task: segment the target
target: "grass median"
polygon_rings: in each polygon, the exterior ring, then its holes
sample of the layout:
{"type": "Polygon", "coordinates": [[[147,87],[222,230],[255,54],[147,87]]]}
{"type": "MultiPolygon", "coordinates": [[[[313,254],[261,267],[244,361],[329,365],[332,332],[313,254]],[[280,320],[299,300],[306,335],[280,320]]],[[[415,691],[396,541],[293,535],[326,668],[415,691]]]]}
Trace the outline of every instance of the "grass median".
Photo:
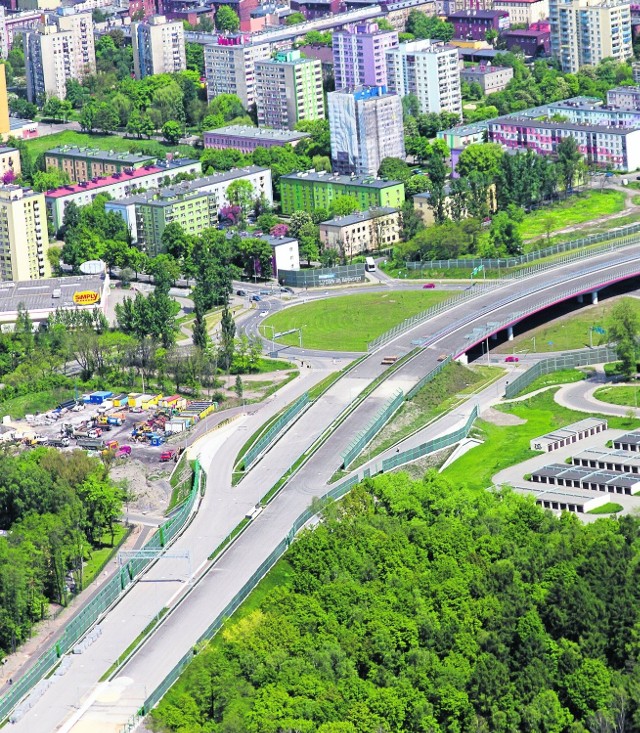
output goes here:
{"type": "Polygon", "coordinates": [[[452,297],[452,293],[435,290],[402,291],[348,295],[315,301],[285,309],[266,319],[260,327],[260,331],[264,338],[271,339],[271,326],[277,334],[296,329],[294,333],[275,338],[278,343],[295,346],[300,346],[299,328],[302,333],[302,345],[304,349],[357,352],[366,352],[368,343],[404,320],[452,297]]]}

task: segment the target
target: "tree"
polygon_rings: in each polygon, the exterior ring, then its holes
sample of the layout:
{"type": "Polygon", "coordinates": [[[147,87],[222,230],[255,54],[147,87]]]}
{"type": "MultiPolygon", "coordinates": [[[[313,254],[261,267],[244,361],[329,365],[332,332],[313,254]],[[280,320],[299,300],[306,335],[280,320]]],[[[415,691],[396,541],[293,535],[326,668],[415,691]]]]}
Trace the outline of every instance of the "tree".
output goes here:
{"type": "Polygon", "coordinates": [[[248,213],[252,206],[255,195],[255,191],[253,185],[250,181],[242,179],[233,180],[229,185],[226,192],[226,196],[229,202],[233,206],[238,206],[244,214],[248,213]]]}
{"type": "MultiPolygon", "coordinates": [[[[245,115],[245,110],[241,100],[236,94],[219,94],[209,104],[206,111],[206,115],[221,115],[225,123],[234,119],[245,115]]],[[[221,6],[221,8],[227,6],[221,6]]]]}
{"type": "Polygon", "coordinates": [[[241,376],[237,374],[235,382],[234,389],[238,398],[242,399],[244,390],[243,383],[241,376]]]}
{"type": "MultiPolygon", "coordinates": [[[[204,75],[204,46],[197,43],[185,42],[186,60],[187,69],[195,70],[200,76],[204,75]]],[[[224,8],[229,6],[220,6],[224,8]]]]}
{"type": "Polygon", "coordinates": [[[182,136],[183,130],[182,125],[175,121],[169,120],[162,126],[162,134],[166,141],[171,144],[177,144],[182,136]]]}
{"type": "Polygon", "coordinates": [[[490,241],[500,255],[505,255],[516,256],[522,254],[522,238],[520,234],[517,222],[513,221],[506,212],[500,212],[493,217],[489,234],[490,241]]]}
{"type": "Polygon", "coordinates": [[[67,172],[57,168],[52,168],[47,171],[38,171],[33,175],[32,182],[32,188],[36,191],[40,192],[52,190],[68,184],[71,181],[67,172]]]}
{"type": "Polygon", "coordinates": [[[454,32],[453,24],[445,22],[434,16],[428,16],[420,11],[412,10],[409,14],[406,26],[407,31],[417,38],[425,38],[442,40],[447,42],[453,38],[454,32]]]}
{"type": "Polygon", "coordinates": [[[294,238],[298,238],[300,231],[305,224],[314,224],[313,219],[310,213],[306,211],[294,211],[290,218],[288,226],[288,235],[294,238]]]}
{"type": "Polygon", "coordinates": [[[427,166],[427,170],[429,178],[428,190],[430,194],[430,202],[434,212],[434,216],[436,223],[442,223],[445,218],[445,209],[444,205],[446,196],[446,191],[445,187],[449,172],[448,168],[441,156],[437,155],[432,155],[429,160],[427,166]]]}
{"type": "Polygon", "coordinates": [[[171,222],[165,226],[162,233],[161,240],[163,248],[176,262],[184,261],[189,257],[191,246],[191,240],[179,223],[175,222],[171,222]]]}
{"type": "Polygon", "coordinates": [[[640,323],[636,311],[632,308],[630,300],[623,298],[612,308],[608,327],[610,340],[614,342],[618,358],[621,363],[621,371],[628,379],[637,371],[638,347],[638,337],[640,330],[640,323]]]}
{"type": "Polygon", "coordinates": [[[360,209],[360,205],[355,195],[342,194],[335,197],[331,203],[331,211],[334,216],[345,216],[351,214],[360,209]]]}
{"type": "Polygon", "coordinates": [[[230,7],[226,5],[221,5],[216,12],[215,17],[217,30],[221,31],[234,33],[238,31],[240,27],[240,21],[236,12],[230,7]]]}
{"type": "Polygon", "coordinates": [[[235,339],[236,327],[231,312],[226,304],[222,313],[221,322],[220,339],[219,358],[219,362],[223,370],[228,373],[232,363],[235,346],[235,339]]]}
{"type": "Polygon", "coordinates": [[[378,176],[391,180],[401,181],[406,184],[412,175],[411,169],[406,162],[400,159],[391,157],[387,157],[382,160],[378,172],[378,176]]]}
{"type": "Polygon", "coordinates": [[[300,228],[297,236],[299,243],[299,253],[301,258],[306,259],[309,266],[311,266],[311,262],[318,259],[320,243],[318,226],[313,223],[305,223],[300,228]]]}
{"type": "Polygon", "coordinates": [[[575,182],[575,179],[582,161],[582,155],[579,150],[576,140],[573,136],[569,136],[562,139],[557,147],[558,165],[560,170],[560,174],[566,193],[570,192],[575,182]]]}
{"type": "Polygon", "coordinates": [[[462,177],[467,177],[473,172],[485,174],[491,179],[495,179],[499,174],[504,153],[500,145],[493,143],[473,143],[468,146],[460,153],[456,166],[456,172],[462,177]]]}
{"type": "Polygon", "coordinates": [[[306,22],[306,18],[303,13],[299,12],[293,12],[286,17],[285,22],[285,26],[290,26],[306,22]]]}
{"type": "Polygon", "coordinates": [[[65,120],[72,109],[72,105],[70,101],[66,100],[61,100],[55,96],[51,96],[47,100],[44,105],[42,110],[43,116],[56,120],[65,120]]]}
{"type": "Polygon", "coordinates": [[[119,119],[117,111],[108,103],[104,102],[97,107],[93,121],[93,126],[99,131],[106,134],[117,129],[119,125],[119,119]]]}

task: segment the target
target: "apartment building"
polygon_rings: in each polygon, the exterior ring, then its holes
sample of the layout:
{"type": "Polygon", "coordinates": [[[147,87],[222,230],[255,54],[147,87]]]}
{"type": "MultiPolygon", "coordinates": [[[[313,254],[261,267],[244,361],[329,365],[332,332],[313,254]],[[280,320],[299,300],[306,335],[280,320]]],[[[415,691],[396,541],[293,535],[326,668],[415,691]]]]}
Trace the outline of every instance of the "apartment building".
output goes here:
{"type": "Polygon", "coordinates": [[[137,80],[148,76],[166,73],[176,73],[186,69],[186,57],[184,33],[184,27],[181,21],[168,21],[166,17],[161,15],[154,15],[147,22],[133,23],[131,29],[131,37],[133,50],[134,72],[137,80]]]}
{"type": "Polygon", "coordinates": [[[622,62],[632,56],[631,9],[630,0],[550,0],[549,9],[549,16],[551,31],[551,52],[559,61],[563,72],[574,73],[581,67],[587,65],[596,65],[604,58],[610,57],[622,62]]]}
{"type": "Polygon", "coordinates": [[[587,164],[626,172],[640,168],[640,127],[617,128],[603,125],[591,125],[566,122],[555,122],[549,119],[538,119],[514,115],[488,120],[488,140],[508,148],[530,149],[541,155],[554,155],[561,140],[567,137],[573,137],[587,164]]]}
{"type": "Polygon", "coordinates": [[[382,160],[386,157],[405,158],[402,101],[398,95],[386,93],[386,87],[361,87],[354,90],[342,89],[328,94],[328,103],[332,165],[335,172],[342,173],[354,173],[358,175],[377,175],[382,160]]]}
{"type": "Polygon", "coordinates": [[[96,178],[79,183],[63,186],[45,193],[45,201],[52,231],[57,231],[62,225],[66,207],[72,202],[79,206],[90,204],[99,194],[107,194],[113,199],[122,199],[142,189],[156,188],[170,183],[180,173],[195,175],[201,174],[201,165],[198,160],[180,159],[173,161],[161,161],[152,166],[148,166],[137,169],[128,169],[108,176],[96,178]]]}
{"type": "Polygon", "coordinates": [[[49,243],[46,211],[44,195],[16,185],[0,186],[0,281],[35,280],[50,277],[51,273],[47,255],[49,243]]]}
{"type": "Polygon", "coordinates": [[[493,5],[493,9],[499,11],[504,11],[508,12],[510,24],[524,24],[528,25],[549,18],[549,0],[494,0],[493,5]]]}
{"type": "Polygon", "coordinates": [[[332,42],[335,89],[352,88],[363,86],[385,86],[387,82],[386,52],[398,46],[398,34],[396,30],[389,31],[380,29],[376,22],[366,22],[365,23],[348,25],[343,30],[334,32],[332,42]]]}
{"type": "Polygon", "coordinates": [[[501,10],[485,10],[467,9],[450,14],[447,18],[448,22],[453,24],[455,38],[465,39],[484,40],[487,32],[492,31],[499,33],[508,29],[510,24],[510,18],[508,12],[501,10]]]}
{"type": "Polygon", "coordinates": [[[29,31],[24,34],[24,47],[28,101],[38,102],[52,95],[64,100],[66,94],[66,84],[69,79],[82,80],[87,76],[96,72],[95,52],[92,17],[90,13],[57,15],[46,19],[48,23],[39,25],[36,31],[29,31]]]}
{"type": "Polygon", "coordinates": [[[640,86],[629,86],[627,87],[619,87],[614,89],[608,90],[606,102],[607,106],[614,109],[631,111],[636,112],[640,112],[640,86]]]}
{"type": "Polygon", "coordinates": [[[366,252],[373,252],[393,247],[400,241],[401,227],[401,217],[398,209],[387,207],[381,207],[343,217],[339,217],[320,223],[319,228],[320,241],[326,247],[338,250],[343,256],[350,257],[366,252]]]}
{"type": "Polygon", "coordinates": [[[474,83],[478,83],[481,87],[484,94],[488,94],[504,90],[513,77],[513,69],[510,67],[505,67],[486,65],[477,65],[479,66],[466,67],[461,70],[460,74],[461,78],[461,82],[474,83]]]}
{"type": "Polygon", "coordinates": [[[256,102],[255,91],[255,62],[271,58],[271,46],[270,42],[252,43],[250,36],[239,35],[217,36],[214,43],[209,43],[204,46],[205,75],[207,86],[207,98],[209,102],[220,94],[236,94],[241,100],[247,109],[256,102]]]}
{"type": "Polygon", "coordinates": [[[204,148],[227,149],[231,148],[239,150],[244,153],[251,153],[258,147],[268,148],[276,146],[290,145],[294,147],[303,139],[310,137],[309,133],[278,129],[258,128],[242,125],[231,125],[202,133],[204,148]]]}
{"type": "Polygon", "coordinates": [[[460,81],[459,54],[458,49],[442,42],[425,39],[401,44],[386,53],[388,90],[402,97],[413,93],[418,99],[422,113],[447,111],[462,116],[462,103],[460,81]]]}
{"type": "Polygon", "coordinates": [[[220,210],[230,204],[226,194],[230,184],[237,180],[246,180],[252,184],[255,198],[262,197],[271,204],[273,203],[272,179],[270,169],[251,166],[183,182],[176,185],[146,192],[106,203],[106,210],[118,213],[126,221],[133,242],[144,248],[152,257],[162,252],[162,233],[168,223],[177,221],[188,234],[197,234],[210,227],[216,226],[220,210]]]}
{"type": "Polygon", "coordinates": [[[280,181],[282,214],[288,215],[301,210],[312,212],[317,209],[330,209],[333,201],[337,196],[344,195],[354,196],[358,203],[359,210],[363,211],[368,209],[384,207],[400,208],[405,200],[404,184],[397,181],[386,181],[370,176],[350,176],[323,172],[307,171],[281,176],[280,181]]]}
{"type": "Polygon", "coordinates": [[[10,182],[21,175],[21,163],[19,151],[15,148],[6,146],[0,146],[0,179],[4,181],[10,182]]]}
{"type": "Polygon", "coordinates": [[[258,124],[262,127],[287,130],[293,130],[297,121],[324,119],[325,115],[322,79],[322,65],[319,60],[303,58],[298,50],[288,50],[277,53],[273,59],[255,62],[255,98],[257,110],[258,124]]]}
{"type": "Polygon", "coordinates": [[[64,145],[44,152],[46,169],[56,168],[67,173],[71,181],[78,182],[88,181],[96,177],[102,177],[123,172],[128,169],[135,170],[155,164],[157,156],[101,150],[64,145]]]}

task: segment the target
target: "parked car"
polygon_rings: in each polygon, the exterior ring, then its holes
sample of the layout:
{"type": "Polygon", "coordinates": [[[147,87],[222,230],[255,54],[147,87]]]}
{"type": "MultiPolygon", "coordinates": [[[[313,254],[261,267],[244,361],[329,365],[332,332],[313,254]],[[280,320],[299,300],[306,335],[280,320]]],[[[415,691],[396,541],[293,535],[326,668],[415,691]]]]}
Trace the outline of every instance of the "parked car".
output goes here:
{"type": "Polygon", "coordinates": [[[427,283],[422,286],[424,290],[425,289],[433,289],[436,287],[435,283],[430,282],[432,283],[427,283]]]}
{"type": "Polygon", "coordinates": [[[260,290],[259,293],[261,295],[270,295],[270,290],[262,289],[264,290],[260,290]]]}
{"type": "Polygon", "coordinates": [[[518,357],[514,355],[510,355],[506,357],[505,362],[514,363],[520,362],[519,361],[519,357],[518,357]]]}
{"type": "Polygon", "coordinates": [[[247,295],[247,292],[244,290],[240,289],[236,291],[236,293],[237,295],[243,297],[247,295]]]}
{"type": "Polygon", "coordinates": [[[265,317],[269,315],[269,311],[265,310],[264,310],[260,312],[260,317],[265,317]]]}

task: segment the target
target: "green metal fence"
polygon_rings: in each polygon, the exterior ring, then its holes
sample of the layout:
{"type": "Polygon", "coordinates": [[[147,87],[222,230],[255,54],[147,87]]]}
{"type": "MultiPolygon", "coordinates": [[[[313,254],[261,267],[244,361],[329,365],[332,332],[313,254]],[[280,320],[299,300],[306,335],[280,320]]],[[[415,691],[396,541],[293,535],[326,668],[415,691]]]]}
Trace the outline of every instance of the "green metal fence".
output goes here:
{"type": "Polygon", "coordinates": [[[409,391],[406,396],[407,401],[408,400],[412,399],[417,393],[452,361],[452,355],[450,354],[430,372],[419,380],[409,391]]]}
{"type": "Polygon", "coordinates": [[[404,400],[404,393],[399,389],[381,409],[364,429],[356,435],[347,448],[342,454],[342,464],[345,469],[351,464],[364,449],[365,447],[382,428],[399,408],[402,404],[404,400]]]}
{"type": "Polygon", "coordinates": [[[617,360],[617,354],[614,348],[604,346],[583,351],[565,353],[541,360],[536,363],[522,374],[517,377],[505,387],[505,398],[512,398],[516,396],[540,376],[564,369],[569,369],[594,364],[611,362],[617,360]]]}
{"type": "Polygon", "coordinates": [[[415,270],[434,269],[438,270],[449,269],[471,269],[484,266],[485,269],[498,270],[516,267],[558,254],[590,246],[605,241],[615,242],[630,235],[640,233],[640,224],[632,224],[616,230],[613,238],[611,231],[604,232],[573,240],[530,252],[517,257],[492,259],[484,258],[437,260],[411,262],[407,261],[404,266],[409,270],[415,270]]]}
{"type": "MultiPolygon", "coordinates": [[[[223,625],[226,619],[230,617],[289,547],[295,536],[306,523],[319,513],[316,506],[306,508],[293,523],[287,537],[281,541],[200,637],[198,641],[182,658],[162,682],[145,701],[143,707],[121,728],[121,733],[129,733],[135,721],[148,714],[175,682],[196,654],[200,644],[213,638],[223,625]]],[[[454,444],[467,436],[475,419],[478,415],[478,409],[476,405],[463,427],[449,434],[428,442],[418,447],[396,455],[382,462],[382,472],[387,471],[397,466],[454,444]]],[[[346,495],[352,488],[369,475],[368,470],[348,478],[325,493],[322,498],[337,500],[346,495]]]]}
{"type": "Polygon", "coordinates": [[[386,472],[406,463],[408,463],[452,445],[467,437],[473,423],[478,416],[478,409],[475,405],[464,426],[453,432],[422,444],[416,447],[394,455],[382,461],[382,472],[386,472]]]}
{"type": "MultiPolygon", "coordinates": [[[[152,560],[148,559],[136,559],[131,561],[104,584],[97,595],[72,618],[55,644],[40,656],[32,667],[12,685],[8,692],[0,700],[0,720],[5,720],[17,705],[52,668],[63,655],[70,651],[77,642],[109,607],[128,589],[137,577],[152,560]]],[[[145,546],[145,550],[165,547],[185,525],[198,497],[204,475],[197,459],[194,464],[194,470],[192,487],[189,495],[170,520],[164,523],[145,546]]]]}
{"type": "Polygon", "coordinates": [[[247,471],[270,445],[277,439],[280,434],[289,424],[307,405],[309,401],[309,395],[307,391],[290,406],[248,450],[240,460],[239,463],[244,465],[244,470],[247,471]]]}

